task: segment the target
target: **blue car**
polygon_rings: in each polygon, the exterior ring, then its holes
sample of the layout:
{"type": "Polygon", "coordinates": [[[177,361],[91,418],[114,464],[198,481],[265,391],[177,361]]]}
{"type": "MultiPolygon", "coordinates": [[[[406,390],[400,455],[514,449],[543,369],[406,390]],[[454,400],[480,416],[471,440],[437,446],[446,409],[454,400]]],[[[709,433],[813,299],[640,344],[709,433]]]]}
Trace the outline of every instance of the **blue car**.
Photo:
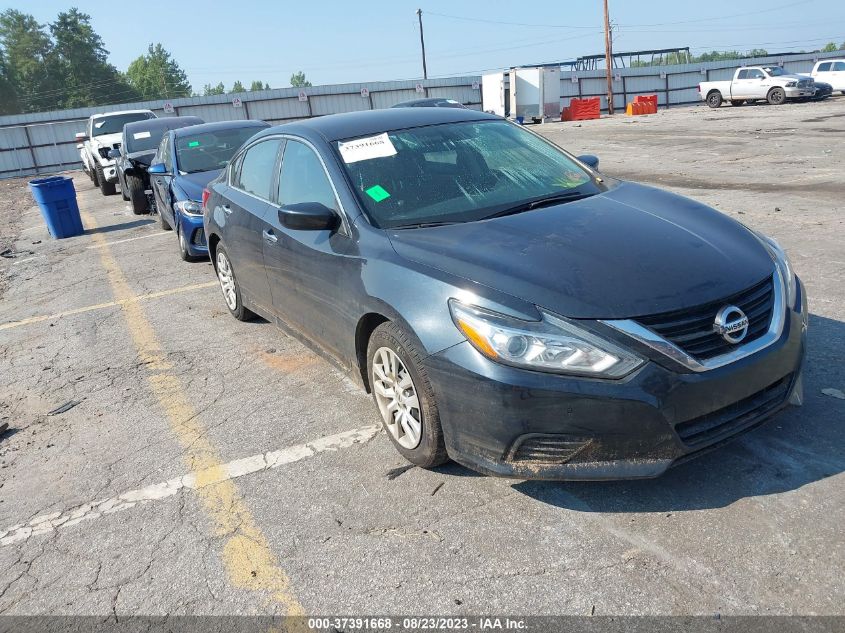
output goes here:
{"type": "Polygon", "coordinates": [[[207,184],[218,176],[238,149],[253,135],[270,126],[263,121],[251,120],[239,120],[195,125],[169,131],[163,138],[148,170],[154,197],[162,228],[166,230],[174,229],[177,235],[180,254],[184,261],[193,261],[206,258],[208,253],[203,227],[202,206],[202,193],[207,184]]]}

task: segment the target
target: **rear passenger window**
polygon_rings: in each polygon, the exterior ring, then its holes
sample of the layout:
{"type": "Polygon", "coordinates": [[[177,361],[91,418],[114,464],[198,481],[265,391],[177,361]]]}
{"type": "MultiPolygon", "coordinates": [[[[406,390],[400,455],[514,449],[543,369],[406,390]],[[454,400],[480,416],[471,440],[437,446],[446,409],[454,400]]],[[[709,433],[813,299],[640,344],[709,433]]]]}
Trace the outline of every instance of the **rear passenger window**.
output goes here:
{"type": "Polygon", "coordinates": [[[338,210],[338,206],[333,189],[321,162],[313,150],[304,144],[296,141],[289,140],[285,148],[279,183],[278,200],[279,205],[283,206],[306,202],[318,202],[331,209],[338,210]]]}
{"type": "Polygon", "coordinates": [[[278,139],[272,139],[260,142],[248,149],[245,153],[241,161],[239,172],[236,176],[234,186],[265,200],[270,200],[275,171],[277,155],[282,141],[278,139]]]}
{"type": "Polygon", "coordinates": [[[831,69],[832,63],[830,62],[826,62],[828,63],[823,63],[818,66],[817,71],[818,72],[829,72],[831,69]]]}
{"type": "Polygon", "coordinates": [[[835,71],[842,72],[840,71],[845,71],[845,62],[839,61],[838,62],[834,62],[833,65],[832,70],[835,71]]]}

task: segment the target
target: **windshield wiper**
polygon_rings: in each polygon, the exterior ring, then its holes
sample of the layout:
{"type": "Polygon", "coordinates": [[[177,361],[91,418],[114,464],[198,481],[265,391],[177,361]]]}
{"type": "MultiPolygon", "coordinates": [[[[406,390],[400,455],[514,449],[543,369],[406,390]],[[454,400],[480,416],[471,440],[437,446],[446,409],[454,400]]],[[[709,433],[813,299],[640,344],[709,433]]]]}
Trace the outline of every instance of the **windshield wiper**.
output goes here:
{"type": "Polygon", "coordinates": [[[429,222],[422,222],[418,223],[401,225],[392,227],[389,228],[392,230],[397,230],[421,228],[425,228],[458,224],[463,222],[449,221],[431,221],[429,222]]]}
{"type": "Polygon", "coordinates": [[[575,191],[560,193],[551,195],[526,201],[492,214],[481,219],[489,219],[511,215],[535,209],[545,206],[580,200],[595,195],[595,193],[587,193],[575,191]]]}

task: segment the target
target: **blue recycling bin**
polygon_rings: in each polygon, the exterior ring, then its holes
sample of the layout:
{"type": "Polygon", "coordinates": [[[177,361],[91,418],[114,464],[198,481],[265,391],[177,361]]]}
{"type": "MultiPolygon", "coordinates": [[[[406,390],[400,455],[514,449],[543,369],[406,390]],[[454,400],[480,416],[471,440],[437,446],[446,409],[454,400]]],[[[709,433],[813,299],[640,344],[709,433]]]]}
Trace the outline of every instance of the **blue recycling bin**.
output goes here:
{"type": "Polygon", "coordinates": [[[30,189],[51,234],[54,239],[63,239],[83,234],[84,232],[72,179],[64,176],[55,176],[33,180],[29,182],[30,189]]]}

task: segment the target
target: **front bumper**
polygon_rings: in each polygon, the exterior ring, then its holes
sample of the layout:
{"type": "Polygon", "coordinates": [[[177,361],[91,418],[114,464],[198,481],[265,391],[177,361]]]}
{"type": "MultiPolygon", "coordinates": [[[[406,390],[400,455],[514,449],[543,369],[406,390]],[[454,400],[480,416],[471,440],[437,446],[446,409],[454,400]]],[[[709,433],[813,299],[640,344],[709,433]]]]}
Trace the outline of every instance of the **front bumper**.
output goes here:
{"type": "Polygon", "coordinates": [[[807,312],[805,291],[799,280],[798,308],[789,310],[781,337],[767,348],[731,364],[701,373],[682,373],[652,360],[628,377],[618,381],[577,378],[516,369],[488,361],[466,341],[426,358],[425,365],[435,393],[449,457],[484,474],[529,479],[575,480],[627,479],[657,477],[673,465],[713,448],[757,426],[792,402],[801,402],[801,368],[805,352],[807,312]]]}
{"type": "Polygon", "coordinates": [[[813,97],[815,93],[815,88],[804,89],[806,88],[788,87],[784,88],[785,92],[787,98],[802,98],[813,97]]]}
{"type": "Polygon", "coordinates": [[[191,256],[200,257],[208,254],[206,238],[203,226],[203,217],[178,213],[179,230],[186,236],[188,245],[188,252],[191,256]]]}

